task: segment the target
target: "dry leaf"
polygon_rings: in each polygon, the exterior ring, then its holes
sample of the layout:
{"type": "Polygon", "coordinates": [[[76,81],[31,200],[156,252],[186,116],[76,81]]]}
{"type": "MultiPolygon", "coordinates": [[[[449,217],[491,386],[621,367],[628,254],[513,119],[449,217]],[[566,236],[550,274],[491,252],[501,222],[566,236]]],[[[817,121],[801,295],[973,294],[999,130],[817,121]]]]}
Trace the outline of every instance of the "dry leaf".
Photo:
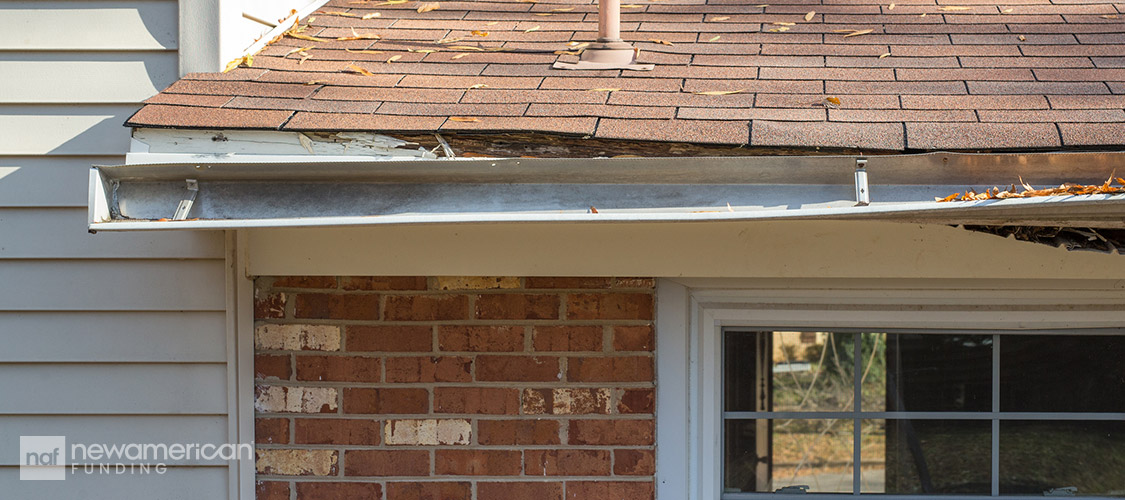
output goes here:
{"type": "Polygon", "coordinates": [[[841,101],[839,98],[835,97],[827,97],[826,96],[825,101],[836,106],[840,106],[841,105],[841,101]]]}
{"type": "Polygon", "coordinates": [[[887,52],[889,53],[884,53],[879,56],[879,59],[882,59],[891,56],[891,53],[887,52]]]}
{"type": "Polygon", "coordinates": [[[782,26],[795,26],[796,24],[797,23],[787,22],[774,22],[770,24],[782,26]]]}
{"type": "Polygon", "coordinates": [[[350,64],[344,68],[346,72],[352,72],[360,74],[364,76],[375,76],[375,74],[365,69],[354,64],[350,64]]]}
{"type": "Polygon", "coordinates": [[[480,47],[472,46],[455,45],[447,46],[447,48],[451,50],[470,51],[484,51],[484,49],[480,47]]]}
{"type": "Polygon", "coordinates": [[[486,84],[481,83],[479,84],[475,84],[468,87],[468,89],[472,89],[485,88],[490,87],[486,84]]]}
{"type": "Polygon", "coordinates": [[[716,21],[714,22],[720,21],[724,21],[730,19],[730,16],[717,16],[719,17],[715,17],[711,18],[711,21],[716,21]]]}
{"type": "Polygon", "coordinates": [[[753,7],[760,8],[765,8],[769,6],[769,4],[758,4],[760,5],[756,5],[753,7]]]}
{"type": "Polygon", "coordinates": [[[486,37],[489,36],[489,32],[477,30],[474,30],[470,33],[474,36],[486,37]]]}
{"type": "Polygon", "coordinates": [[[354,36],[346,37],[339,37],[335,39],[338,41],[363,40],[377,40],[381,39],[381,36],[373,34],[360,34],[355,31],[355,28],[350,28],[354,36]]]}
{"type": "Polygon", "coordinates": [[[407,2],[411,0],[389,0],[376,4],[374,5],[376,6],[389,5],[395,5],[407,3],[407,2]]]}
{"type": "Polygon", "coordinates": [[[624,9],[636,9],[643,8],[643,6],[642,5],[632,4],[627,4],[619,6],[624,9]]]}
{"type": "Polygon", "coordinates": [[[368,19],[376,18],[381,16],[381,13],[377,12],[372,13],[363,15],[361,19],[367,20],[368,19]]]}
{"type": "Polygon", "coordinates": [[[716,35],[708,40],[708,42],[714,42],[720,39],[721,37],[721,35],[716,35]]]}
{"type": "Polygon", "coordinates": [[[494,26],[500,23],[498,22],[500,21],[494,21],[486,23],[486,26],[494,26]]]}
{"type": "Polygon", "coordinates": [[[533,15],[544,17],[552,16],[555,14],[549,13],[536,13],[533,15]]]}
{"type": "Polygon", "coordinates": [[[470,54],[466,53],[461,53],[451,57],[452,60],[455,60],[460,59],[470,54]]]}
{"type": "Polygon", "coordinates": [[[320,38],[306,35],[290,31],[285,34],[289,36],[295,38],[309,41],[320,42],[324,42],[331,41],[328,39],[320,38]]]}
{"type": "Polygon", "coordinates": [[[593,214],[595,214],[599,213],[595,206],[590,206],[589,208],[589,212],[593,214]]]}
{"type": "Polygon", "coordinates": [[[286,56],[291,55],[295,53],[302,52],[313,49],[315,47],[310,46],[308,47],[301,47],[295,48],[291,50],[285,54],[286,56]]]}
{"type": "Polygon", "coordinates": [[[999,12],[1004,13],[1009,13],[1013,12],[1014,9],[1013,8],[1009,8],[1007,9],[1003,9],[999,12]]]}
{"type": "Polygon", "coordinates": [[[565,7],[563,8],[558,8],[550,9],[554,12],[566,12],[574,10],[574,7],[565,7]]]}
{"type": "Polygon", "coordinates": [[[440,8],[440,3],[436,2],[430,2],[422,5],[417,8],[417,13],[423,13],[432,11],[440,8]]]}
{"type": "Polygon", "coordinates": [[[463,37],[452,37],[450,38],[445,38],[437,40],[436,43],[440,44],[453,43],[458,42],[463,40],[463,37]]]}
{"type": "Polygon", "coordinates": [[[1099,16],[1100,18],[1107,19],[1117,19],[1118,17],[1117,15],[1113,14],[1106,14],[1108,15],[1103,15],[1099,16]]]}
{"type": "Polygon", "coordinates": [[[434,53],[438,51],[434,49],[419,49],[407,48],[408,52],[417,53],[434,53]]]}
{"type": "Polygon", "coordinates": [[[1019,35],[1018,38],[1019,41],[1026,41],[1026,37],[1022,35],[1019,35]]]}
{"type": "Polygon", "coordinates": [[[592,88],[594,89],[589,89],[586,91],[597,92],[608,92],[619,91],[622,89],[618,88],[592,88]]]}
{"type": "Polygon", "coordinates": [[[311,80],[313,81],[306,82],[305,85],[311,85],[328,84],[329,82],[325,80],[311,80]]]}
{"type": "Polygon", "coordinates": [[[252,67],[253,61],[253,55],[246,55],[231,61],[225,68],[222,73],[228,72],[236,68],[244,65],[247,67],[252,67]]]}
{"type": "Polygon", "coordinates": [[[477,118],[471,117],[451,117],[449,118],[451,121],[460,122],[477,122],[481,121],[477,118]]]}
{"type": "Polygon", "coordinates": [[[925,13],[921,13],[919,17],[922,17],[923,18],[927,16],[927,14],[925,13]]]}
{"type": "Polygon", "coordinates": [[[978,193],[973,189],[968,189],[964,194],[958,193],[942,198],[934,198],[938,202],[990,200],[995,199],[1024,198],[1046,196],[1108,194],[1118,194],[1125,193],[1125,179],[1116,178],[1112,175],[1102,185],[1084,185],[1073,183],[1065,183],[1055,188],[1036,189],[1029,185],[1020,178],[1020,189],[1013,183],[1006,189],[995,187],[986,189],[983,193],[978,193]],[[1111,185],[1114,180],[1123,187],[1115,187],[1111,185]]]}
{"type": "Polygon", "coordinates": [[[360,50],[346,49],[345,48],[346,52],[352,53],[371,54],[382,54],[383,52],[384,51],[368,50],[360,50]]]}
{"type": "Polygon", "coordinates": [[[325,15],[330,15],[347,17],[360,18],[361,16],[351,13],[339,11],[331,11],[327,12],[318,12],[318,14],[325,15]]]}
{"type": "Polygon", "coordinates": [[[845,38],[854,36],[858,36],[868,34],[873,32],[873,29],[866,29],[864,30],[856,30],[849,33],[842,36],[845,38]]]}
{"type": "Polygon", "coordinates": [[[804,18],[807,22],[812,20],[813,19],[815,15],[815,11],[811,11],[806,14],[804,18]]]}
{"type": "Polygon", "coordinates": [[[768,30],[770,32],[784,32],[789,30],[791,28],[785,27],[781,27],[777,28],[773,28],[768,30]]]}
{"type": "Polygon", "coordinates": [[[387,59],[386,63],[391,63],[400,59],[401,59],[402,56],[400,55],[394,55],[387,59]]]}
{"type": "Polygon", "coordinates": [[[888,10],[892,10],[894,9],[896,5],[894,3],[890,3],[888,7],[888,10]]]}
{"type": "Polygon", "coordinates": [[[534,26],[534,27],[524,30],[524,32],[532,32],[536,31],[540,29],[540,26],[538,25],[534,26]]]}
{"type": "Polygon", "coordinates": [[[726,95],[737,94],[745,92],[745,89],[737,89],[739,90],[721,91],[707,91],[693,92],[693,94],[698,95],[704,95],[713,96],[726,95]]]}
{"type": "Polygon", "coordinates": [[[946,11],[963,11],[972,10],[972,7],[964,6],[943,6],[938,8],[939,10],[946,11]]]}
{"type": "Polygon", "coordinates": [[[669,46],[673,45],[673,43],[665,40],[652,38],[647,40],[651,42],[669,46]]]}

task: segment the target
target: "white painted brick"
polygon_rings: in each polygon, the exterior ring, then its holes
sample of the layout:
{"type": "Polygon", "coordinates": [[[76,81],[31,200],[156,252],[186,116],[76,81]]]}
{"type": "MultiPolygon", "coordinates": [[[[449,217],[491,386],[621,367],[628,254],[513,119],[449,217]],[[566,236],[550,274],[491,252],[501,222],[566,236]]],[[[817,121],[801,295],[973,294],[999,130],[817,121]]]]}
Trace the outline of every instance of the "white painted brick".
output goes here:
{"type": "Polygon", "coordinates": [[[332,325],[272,324],[265,324],[257,327],[255,331],[255,345],[258,350],[306,350],[339,351],[341,346],[341,327],[332,325]]]}

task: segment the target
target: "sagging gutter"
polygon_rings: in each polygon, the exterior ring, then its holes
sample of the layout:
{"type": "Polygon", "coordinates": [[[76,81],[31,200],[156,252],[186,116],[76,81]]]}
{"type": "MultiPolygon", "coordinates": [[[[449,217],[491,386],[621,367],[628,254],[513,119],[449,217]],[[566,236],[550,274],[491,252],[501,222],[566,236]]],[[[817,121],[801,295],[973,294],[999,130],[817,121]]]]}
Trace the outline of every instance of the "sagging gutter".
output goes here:
{"type": "Polygon", "coordinates": [[[856,206],[856,156],[672,158],[390,160],[330,162],[307,156],[293,162],[258,162],[247,156],[193,162],[96,167],[91,172],[90,231],[128,230],[213,229],[451,223],[650,222],[709,222],[793,219],[834,219],[987,225],[1125,227],[1125,195],[1088,195],[938,203],[932,200],[966,189],[1023,182],[1047,187],[1066,182],[1100,184],[1116,170],[1125,171],[1125,152],[1091,153],[981,154],[951,153],[874,156],[865,159],[871,205],[856,206]],[[199,190],[186,220],[169,220],[189,192],[185,186],[188,180],[197,181],[199,190]]]}

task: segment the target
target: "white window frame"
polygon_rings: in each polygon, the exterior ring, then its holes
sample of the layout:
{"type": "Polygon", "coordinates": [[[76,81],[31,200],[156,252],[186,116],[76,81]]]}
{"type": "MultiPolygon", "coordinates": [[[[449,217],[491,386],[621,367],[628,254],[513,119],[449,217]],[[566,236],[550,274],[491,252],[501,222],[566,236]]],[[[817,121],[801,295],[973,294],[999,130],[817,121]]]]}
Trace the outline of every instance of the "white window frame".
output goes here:
{"type": "MultiPolygon", "coordinates": [[[[656,348],[657,500],[718,500],[721,492],[721,337],[725,328],[788,329],[901,329],[1018,331],[1120,328],[1125,325],[1125,284],[1112,280],[944,280],[786,280],[662,279],[657,281],[656,348]]],[[[767,495],[797,500],[840,499],[840,495],[767,495]]],[[[942,496],[880,495],[883,500],[913,498],[938,499],[942,496]]],[[[984,500],[996,497],[956,496],[957,500],[984,500]]]]}

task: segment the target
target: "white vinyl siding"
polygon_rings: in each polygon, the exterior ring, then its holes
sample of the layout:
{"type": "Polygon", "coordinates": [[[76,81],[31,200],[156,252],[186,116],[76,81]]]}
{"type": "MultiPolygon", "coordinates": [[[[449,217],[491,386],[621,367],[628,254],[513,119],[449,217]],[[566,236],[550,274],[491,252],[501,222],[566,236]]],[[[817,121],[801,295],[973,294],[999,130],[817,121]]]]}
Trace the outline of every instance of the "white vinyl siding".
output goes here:
{"type": "MultiPolygon", "coordinates": [[[[178,4],[174,1],[0,1],[5,28],[0,34],[0,231],[0,378],[0,450],[17,450],[19,435],[65,435],[69,442],[229,442],[231,431],[223,234],[216,233],[146,234],[90,234],[85,230],[88,170],[92,164],[120,164],[129,146],[129,129],[121,125],[143,101],[178,78],[178,4]]],[[[0,478],[5,498],[229,498],[231,470],[225,465],[181,464],[160,475],[77,475],[60,482],[20,482],[15,454],[0,456],[0,478]]]]}

